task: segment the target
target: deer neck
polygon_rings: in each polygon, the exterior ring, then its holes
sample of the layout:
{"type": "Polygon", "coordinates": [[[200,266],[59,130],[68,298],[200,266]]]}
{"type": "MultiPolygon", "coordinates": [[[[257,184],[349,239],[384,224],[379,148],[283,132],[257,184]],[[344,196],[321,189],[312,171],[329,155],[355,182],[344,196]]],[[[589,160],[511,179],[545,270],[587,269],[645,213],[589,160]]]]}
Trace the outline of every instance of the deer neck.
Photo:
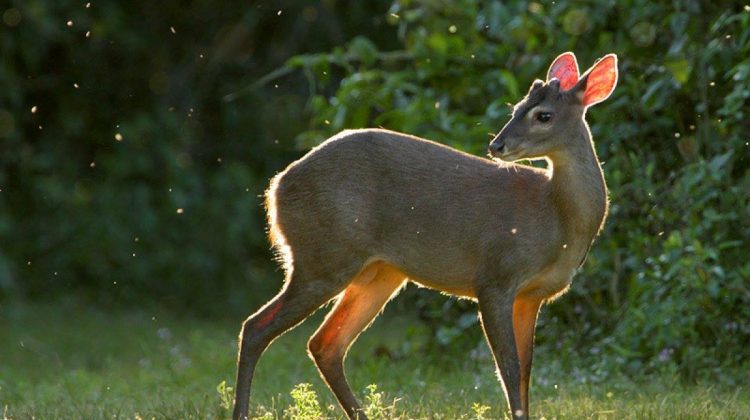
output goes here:
{"type": "Polygon", "coordinates": [[[561,217],[561,223],[566,241],[571,242],[570,246],[577,247],[585,247],[586,251],[602,225],[607,212],[607,190],[600,163],[597,157],[588,127],[583,120],[581,129],[570,143],[570,147],[551,153],[549,157],[551,164],[551,198],[561,217]]]}

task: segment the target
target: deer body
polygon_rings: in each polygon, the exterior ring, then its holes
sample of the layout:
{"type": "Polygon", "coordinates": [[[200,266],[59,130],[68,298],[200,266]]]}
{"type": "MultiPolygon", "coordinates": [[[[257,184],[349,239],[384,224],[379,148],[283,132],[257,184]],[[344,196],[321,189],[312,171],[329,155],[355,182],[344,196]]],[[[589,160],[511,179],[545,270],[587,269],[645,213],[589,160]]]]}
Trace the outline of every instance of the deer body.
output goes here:
{"type": "MultiPolygon", "coordinates": [[[[597,65],[579,81],[576,63],[574,81],[570,69],[571,52],[558,57],[549,72],[558,67],[548,83],[536,82],[526,99],[517,105],[512,119],[490,145],[491,154],[505,160],[546,156],[549,163],[547,170],[476,157],[424,139],[380,129],[343,131],[320,145],[274,178],[266,196],[270,237],[286,267],[287,278],[282,292],[244,322],[241,336],[234,418],[247,418],[249,388],[256,360],[273,339],[298,323],[336,295],[336,305],[310,341],[309,350],[321,374],[350,418],[365,418],[344,376],[343,361],[349,346],[407,280],[454,295],[478,300],[482,325],[494,355],[512,413],[518,418],[528,417],[528,396],[535,321],[541,304],[565,291],[604,221],[607,209],[606,186],[585,119],[586,95],[594,95],[591,104],[604,94],[590,94],[593,86],[609,95],[615,83],[607,78],[587,87],[586,78],[602,79],[597,65]],[[559,106],[554,125],[534,121],[540,114],[559,106]],[[612,82],[608,90],[600,84],[612,82]]],[[[615,58],[605,70],[611,71],[615,58]]]]}
{"type": "MultiPolygon", "coordinates": [[[[411,280],[457,295],[476,297],[477,269],[513,272],[506,280],[517,282],[509,287],[519,288],[546,272],[552,274],[541,277],[542,283],[531,284],[547,297],[560,291],[566,286],[602,222],[606,197],[598,161],[587,162],[593,167],[583,169],[599,175],[602,188],[579,199],[578,208],[598,208],[595,216],[579,223],[576,209],[566,209],[567,191],[584,191],[576,185],[588,181],[575,176],[559,181],[564,175],[531,167],[475,157],[430,141],[381,129],[345,131],[325,142],[276,177],[269,192],[276,208],[269,223],[277,234],[275,241],[285,241],[288,248],[310,254],[292,257],[313,259],[335,270],[352,264],[362,269],[370,262],[381,261],[399,269],[411,280]],[[587,230],[587,237],[578,239],[578,229],[587,230]]],[[[498,273],[495,280],[506,279],[498,273]]]]}

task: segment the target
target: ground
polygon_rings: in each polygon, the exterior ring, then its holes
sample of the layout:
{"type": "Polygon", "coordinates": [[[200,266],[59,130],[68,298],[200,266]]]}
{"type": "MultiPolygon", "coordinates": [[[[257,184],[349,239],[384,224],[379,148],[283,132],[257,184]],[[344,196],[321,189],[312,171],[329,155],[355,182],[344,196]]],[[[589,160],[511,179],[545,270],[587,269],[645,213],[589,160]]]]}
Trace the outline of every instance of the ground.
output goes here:
{"type": "MultiPolygon", "coordinates": [[[[6,418],[223,418],[229,417],[239,320],[198,320],[158,310],[140,309],[105,311],[77,303],[33,304],[5,304],[0,305],[0,410],[6,418]]],[[[452,354],[424,354],[408,349],[422,333],[416,320],[386,314],[355,345],[346,364],[351,383],[368,412],[376,418],[454,419],[459,418],[504,418],[506,405],[486,351],[452,354]]],[[[592,384],[556,367],[554,354],[542,352],[536,356],[531,408],[534,418],[582,419],[703,418],[719,419],[746,418],[750,412],[750,387],[729,389],[704,383],[684,384],[669,376],[612,379],[592,384]]],[[[260,361],[253,387],[251,405],[255,416],[266,418],[342,418],[342,414],[305,352],[305,342],[321,319],[321,312],[293,332],[276,341],[260,361]]]]}

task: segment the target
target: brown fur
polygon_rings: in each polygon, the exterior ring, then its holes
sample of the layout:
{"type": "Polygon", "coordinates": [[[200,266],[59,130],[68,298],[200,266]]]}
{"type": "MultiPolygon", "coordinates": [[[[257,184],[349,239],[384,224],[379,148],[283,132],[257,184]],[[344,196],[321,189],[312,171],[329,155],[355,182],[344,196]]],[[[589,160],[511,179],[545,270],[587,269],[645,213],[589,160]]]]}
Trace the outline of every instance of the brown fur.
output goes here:
{"type": "MultiPolygon", "coordinates": [[[[364,267],[366,262],[383,261],[401,269],[411,280],[452,293],[475,297],[474,282],[480,269],[513,273],[519,288],[559,260],[563,249],[573,257],[568,271],[576,268],[601,224],[605,210],[606,201],[598,165],[591,173],[556,174],[566,182],[559,186],[545,171],[526,166],[493,161],[462,153],[433,142],[385,130],[369,129],[343,132],[324,143],[276,177],[268,193],[268,210],[273,242],[285,266],[290,268],[297,260],[313,262],[322,273],[336,272],[343,266],[364,267]],[[595,181],[598,174],[600,184],[585,192],[568,178],[590,177],[595,181]],[[594,212],[589,223],[578,222],[576,214],[594,212]],[[568,204],[572,192],[577,198],[576,203],[568,204]],[[571,237],[580,231],[588,238],[571,237]]],[[[545,292],[554,295],[559,289],[545,292]]]]}

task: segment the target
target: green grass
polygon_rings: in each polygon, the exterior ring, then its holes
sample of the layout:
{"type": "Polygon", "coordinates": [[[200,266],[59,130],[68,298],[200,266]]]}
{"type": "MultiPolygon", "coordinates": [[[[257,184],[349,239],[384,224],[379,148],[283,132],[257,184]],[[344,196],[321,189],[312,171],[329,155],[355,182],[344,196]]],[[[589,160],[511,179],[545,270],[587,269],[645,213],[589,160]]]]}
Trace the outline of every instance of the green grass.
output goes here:
{"type": "MultiPolygon", "coordinates": [[[[206,322],[153,310],[103,312],[73,303],[63,304],[0,305],[0,413],[9,418],[223,418],[229,415],[239,320],[206,322]]],[[[423,332],[413,319],[386,316],[365,333],[351,351],[346,367],[353,387],[370,414],[377,418],[424,418],[435,419],[504,418],[506,406],[485,348],[471,354],[425,354],[404,350],[405,343],[415,343],[423,332]]],[[[746,386],[733,389],[713,387],[708,384],[682,385],[672,377],[609,380],[594,384],[585,382],[559,367],[554,353],[541,352],[537,355],[532,393],[532,413],[535,418],[559,419],[684,418],[746,418],[750,410],[750,389],[746,386]]],[[[260,361],[253,386],[252,405],[255,416],[270,418],[342,418],[342,414],[306,354],[305,342],[323,316],[321,312],[296,330],[276,341],[260,361]]]]}

